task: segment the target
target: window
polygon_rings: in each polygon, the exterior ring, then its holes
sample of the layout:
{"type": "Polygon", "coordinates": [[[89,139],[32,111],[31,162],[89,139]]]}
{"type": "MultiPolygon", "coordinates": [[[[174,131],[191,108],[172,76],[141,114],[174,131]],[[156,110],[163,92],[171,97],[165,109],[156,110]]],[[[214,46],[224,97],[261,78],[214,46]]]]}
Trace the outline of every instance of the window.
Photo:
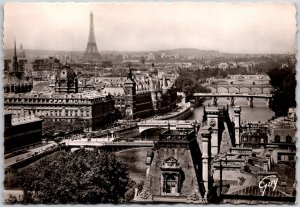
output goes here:
{"type": "Polygon", "coordinates": [[[294,160],[294,156],[293,155],[289,155],[288,158],[289,161],[293,161],[294,160]]]}
{"type": "Polygon", "coordinates": [[[292,137],[288,135],[287,137],[286,135],[286,143],[291,143],[292,141],[292,137]]]}
{"type": "Polygon", "coordinates": [[[281,136],[277,135],[275,137],[275,143],[280,143],[280,137],[281,136]]]}
{"type": "Polygon", "coordinates": [[[281,159],[281,154],[278,154],[278,161],[282,160],[281,159]]]}
{"type": "Polygon", "coordinates": [[[164,161],[164,162],[162,166],[161,167],[161,193],[162,195],[166,195],[179,196],[180,195],[181,183],[180,183],[182,171],[177,160],[173,157],[171,157],[164,161]]]}
{"type": "Polygon", "coordinates": [[[176,194],[178,191],[178,175],[170,174],[172,175],[169,175],[165,176],[165,182],[164,187],[166,195],[167,194],[176,194]]]}

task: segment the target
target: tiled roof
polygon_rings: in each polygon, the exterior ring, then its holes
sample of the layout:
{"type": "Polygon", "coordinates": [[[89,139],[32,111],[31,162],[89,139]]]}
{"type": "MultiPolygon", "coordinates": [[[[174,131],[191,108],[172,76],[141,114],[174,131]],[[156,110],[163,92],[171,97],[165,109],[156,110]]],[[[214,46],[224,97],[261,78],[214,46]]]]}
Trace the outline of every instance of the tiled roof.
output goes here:
{"type": "Polygon", "coordinates": [[[182,184],[181,192],[180,196],[188,196],[198,187],[198,183],[193,162],[190,150],[189,149],[181,148],[177,149],[173,148],[160,148],[155,151],[152,163],[150,167],[150,171],[145,183],[145,189],[149,190],[153,195],[161,195],[161,167],[164,161],[173,156],[178,162],[183,172],[184,178],[182,184]]]}
{"type": "Polygon", "coordinates": [[[125,94],[124,89],[123,87],[108,87],[104,88],[101,92],[105,94],[110,94],[116,96],[123,96],[125,94]]]}
{"type": "Polygon", "coordinates": [[[49,86],[49,82],[40,82],[42,83],[37,83],[37,84],[33,86],[32,92],[42,92],[51,90],[51,88],[49,86]]]}
{"type": "Polygon", "coordinates": [[[10,85],[15,84],[13,85],[25,84],[29,83],[27,79],[24,74],[21,74],[20,77],[15,76],[17,75],[10,74],[6,74],[4,78],[4,85],[10,85]]]}
{"type": "Polygon", "coordinates": [[[29,123],[38,121],[42,121],[43,120],[39,118],[32,115],[31,116],[27,116],[14,118],[12,120],[12,124],[13,126],[18,125],[29,123]]]}

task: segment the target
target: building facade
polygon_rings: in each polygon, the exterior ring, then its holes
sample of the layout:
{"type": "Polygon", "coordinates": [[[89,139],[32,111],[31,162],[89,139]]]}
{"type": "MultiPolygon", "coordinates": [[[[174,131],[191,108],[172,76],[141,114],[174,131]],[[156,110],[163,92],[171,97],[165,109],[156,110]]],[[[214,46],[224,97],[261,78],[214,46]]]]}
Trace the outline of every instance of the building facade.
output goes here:
{"type": "Polygon", "coordinates": [[[14,114],[5,111],[4,116],[4,143],[5,153],[7,153],[26,147],[36,144],[41,143],[42,139],[42,122],[43,120],[34,116],[25,116],[14,118],[11,116],[14,114]]]}
{"type": "Polygon", "coordinates": [[[78,118],[86,121],[92,129],[102,128],[116,119],[114,101],[112,97],[108,95],[103,95],[96,91],[91,91],[79,93],[78,90],[77,79],[76,75],[69,66],[64,66],[57,74],[55,82],[55,92],[46,93],[40,92],[36,92],[20,94],[14,94],[10,93],[4,94],[4,108],[8,111],[13,113],[15,117],[20,117],[26,115],[34,115],[38,117],[41,117],[55,121],[73,121],[78,118]]]}
{"type": "Polygon", "coordinates": [[[137,202],[162,202],[197,203],[203,203],[207,202],[205,197],[206,191],[204,184],[207,179],[203,177],[203,173],[207,176],[207,172],[205,172],[202,163],[202,153],[196,137],[196,133],[194,129],[180,131],[182,130],[169,130],[169,129],[161,133],[159,140],[155,141],[155,148],[147,153],[146,166],[146,178],[144,187],[142,192],[136,193],[134,200],[137,202]]]}
{"type": "Polygon", "coordinates": [[[296,162],[296,119],[297,121],[295,108],[290,108],[289,111],[288,116],[285,117],[281,117],[277,118],[271,122],[270,127],[270,139],[269,146],[268,146],[271,152],[271,157],[273,162],[276,163],[283,163],[294,167],[296,162]]]}
{"type": "Polygon", "coordinates": [[[118,78],[118,83],[119,87],[112,87],[104,88],[103,91],[113,96],[115,100],[115,105],[118,109],[125,117],[130,119],[143,118],[149,117],[155,115],[162,115],[173,110],[177,107],[176,103],[177,97],[177,91],[174,83],[167,79],[164,74],[160,77],[158,77],[158,72],[153,64],[149,70],[147,75],[142,76],[132,75],[131,68],[125,81],[121,83],[118,78]]]}
{"type": "Polygon", "coordinates": [[[34,59],[33,64],[32,62],[33,70],[35,71],[39,71],[41,72],[46,71],[53,72],[59,69],[60,66],[62,65],[58,59],[54,57],[51,57],[47,58],[38,58],[34,59]]]}

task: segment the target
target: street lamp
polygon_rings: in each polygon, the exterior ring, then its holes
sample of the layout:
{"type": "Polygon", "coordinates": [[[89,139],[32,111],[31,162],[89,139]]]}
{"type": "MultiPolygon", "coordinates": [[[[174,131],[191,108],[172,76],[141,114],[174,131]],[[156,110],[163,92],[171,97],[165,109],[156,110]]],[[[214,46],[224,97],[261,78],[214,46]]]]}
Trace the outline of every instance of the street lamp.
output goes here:
{"type": "Polygon", "coordinates": [[[219,171],[220,169],[220,186],[219,197],[219,201],[221,201],[222,191],[222,183],[223,185],[222,180],[222,158],[220,158],[220,163],[219,161],[220,166],[219,171]]]}

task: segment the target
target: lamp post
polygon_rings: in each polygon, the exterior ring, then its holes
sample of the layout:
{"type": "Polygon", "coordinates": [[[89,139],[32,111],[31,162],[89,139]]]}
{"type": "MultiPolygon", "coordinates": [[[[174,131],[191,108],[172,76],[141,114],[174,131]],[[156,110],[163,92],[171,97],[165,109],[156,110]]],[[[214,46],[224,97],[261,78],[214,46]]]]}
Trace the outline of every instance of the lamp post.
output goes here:
{"type": "Polygon", "coordinates": [[[223,188],[222,183],[223,185],[222,180],[222,158],[220,158],[220,163],[219,161],[220,165],[220,185],[219,198],[219,202],[221,202],[222,196],[222,186],[223,188]]]}

